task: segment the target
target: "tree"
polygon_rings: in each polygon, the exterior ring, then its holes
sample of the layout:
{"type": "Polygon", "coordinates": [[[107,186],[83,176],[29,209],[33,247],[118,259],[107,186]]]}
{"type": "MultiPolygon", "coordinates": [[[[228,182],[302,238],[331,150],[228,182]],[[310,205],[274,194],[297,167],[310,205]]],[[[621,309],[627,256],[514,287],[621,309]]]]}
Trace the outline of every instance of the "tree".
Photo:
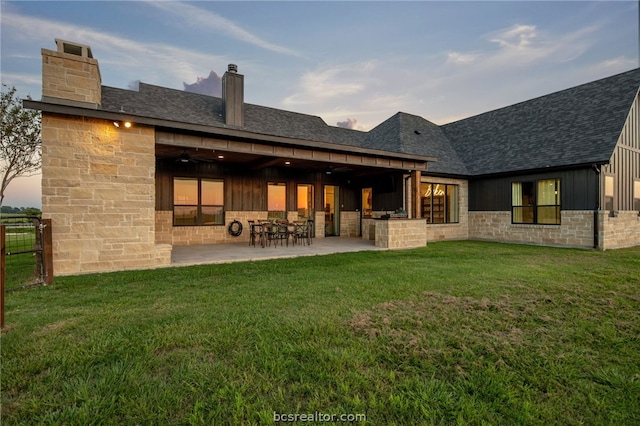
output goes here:
{"type": "Polygon", "coordinates": [[[1,126],[0,176],[1,180],[0,193],[0,207],[3,202],[5,191],[11,181],[16,178],[30,176],[38,172],[41,166],[41,116],[40,112],[23,108],[21,100],[15,96],[17,89],[13,87],[9,89],[7,85],[3,84],[1,98],[2,128],[1,126]]]}

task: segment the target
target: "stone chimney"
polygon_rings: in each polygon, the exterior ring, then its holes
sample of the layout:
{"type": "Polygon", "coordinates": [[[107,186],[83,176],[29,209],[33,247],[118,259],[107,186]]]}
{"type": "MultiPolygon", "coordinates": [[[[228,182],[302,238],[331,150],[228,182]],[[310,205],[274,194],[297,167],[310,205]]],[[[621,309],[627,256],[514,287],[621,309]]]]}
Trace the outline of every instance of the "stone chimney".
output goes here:
{"type": "Polygon", "coordinates": [[[226,125],[240,127],[244,127],[244,76],[237,73],[237,65],[229,63],[227,72],[223,75],[222,82],[222,100],[223,116],[226,125]]]}
{"type": "Polygon", "coordinates": [[[56,51],[41,49],[42,61],[42,101],[75,106],[98,108],[101,103],[101,77],[98,62],[93,56],[89,46],[63,40],[55,39],[57,47],[56,51]]]}

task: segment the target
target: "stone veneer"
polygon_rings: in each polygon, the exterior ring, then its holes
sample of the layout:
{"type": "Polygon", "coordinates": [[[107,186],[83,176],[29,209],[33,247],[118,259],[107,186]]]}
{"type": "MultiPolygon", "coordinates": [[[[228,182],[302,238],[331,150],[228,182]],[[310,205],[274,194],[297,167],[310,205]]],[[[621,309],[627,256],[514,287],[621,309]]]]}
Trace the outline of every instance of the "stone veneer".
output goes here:
{"type": "Polygon", "coordinates": [[[617,211],[613,217],[608,210],[600,214],[600,225],[601,232],[600,247],[604,249],[612,249],[630,247],[640,245],[640,217],[638,211],[617,211]]]}
{"type": "Polygon", "coordinates": [[[360,212],[356,211],[340,211],[340,237],[356,237],[360,235],[360,212]]]}
{"type": "Polygon", "coordinates": [[[534,244],[555,245],[577,247],[594,247],[594,215],[593,211],[561,211],[561,225],[511,224],[511,211],[474,211],[469,213],[469,238],[473,239],[534,244]]]}
{"type": "Polygon", "coordinates": [[[376,220],[372,218],[363,218],[362,221],[362,234],[361,232],[362,239],[366,240],[375,241],[375,226],[376,220]]]}
{"type": "Polygon", "coordinates": [[[130,129],[117,129],[109,121],[56,116],[44,114],[42,120],[42,195],[43,217],[52,219],[54,265],[55,275],[63,275],[165,266],[170,264],[170,246],[155,244],[155,136],[152,128],[136,126],[130,129]]]}
{"type": "Polygon", "coordinates": [[[426,246],[427,242],[426,233],[426,229],[424,219],[393,219],[385,220],[382,219],[378,220],[374,220],[375,224],[375,246],[385,248],[396,249],[422,247],[426,246]]]}
{"type": "Polygon", "coordinates": [[[58,40],[59,52],[46,49],[41,49],[42,59],[42,93],[43,99],[54,98],[65,103],[74,102],[93,104],[97,106],[101,104],[101,78],[97,59],[61,52],[62,41],[58,40]]]}

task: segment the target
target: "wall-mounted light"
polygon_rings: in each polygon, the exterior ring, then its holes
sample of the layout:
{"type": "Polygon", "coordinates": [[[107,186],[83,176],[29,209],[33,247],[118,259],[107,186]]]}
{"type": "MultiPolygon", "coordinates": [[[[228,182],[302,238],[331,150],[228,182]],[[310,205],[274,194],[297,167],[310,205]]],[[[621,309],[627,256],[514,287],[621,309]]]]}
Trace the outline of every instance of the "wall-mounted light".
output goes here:
{"type": "Polygon", "coordinates": [[[127,129],[132,127],[132,122],[128,121],[121,122],[115,121],[114,120],[113,124],[116,128],[120,128],[122,124],[123,128],[127,128],[127,129]]]}

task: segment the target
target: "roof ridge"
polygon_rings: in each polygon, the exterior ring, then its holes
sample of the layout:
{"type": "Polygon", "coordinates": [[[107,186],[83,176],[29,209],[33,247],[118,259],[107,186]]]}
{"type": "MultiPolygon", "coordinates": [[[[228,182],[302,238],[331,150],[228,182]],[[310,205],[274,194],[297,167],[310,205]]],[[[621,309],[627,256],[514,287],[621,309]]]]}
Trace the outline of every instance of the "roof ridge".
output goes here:
{"type": "Polygon", "coordinates": [[[640,67],[639,67],[609,76],[587,82],[574,86],[531,98],[498,108],[487,111],[441,125],[442,128],[466,120],[480,117],[484,115],[511,108],[548,97],[561,94],[565,92],[572,91],[592,85],[600,84],[605,80],[614,79],[626,74],[632,74],[635,72],[640,72],[640,67]]]}

